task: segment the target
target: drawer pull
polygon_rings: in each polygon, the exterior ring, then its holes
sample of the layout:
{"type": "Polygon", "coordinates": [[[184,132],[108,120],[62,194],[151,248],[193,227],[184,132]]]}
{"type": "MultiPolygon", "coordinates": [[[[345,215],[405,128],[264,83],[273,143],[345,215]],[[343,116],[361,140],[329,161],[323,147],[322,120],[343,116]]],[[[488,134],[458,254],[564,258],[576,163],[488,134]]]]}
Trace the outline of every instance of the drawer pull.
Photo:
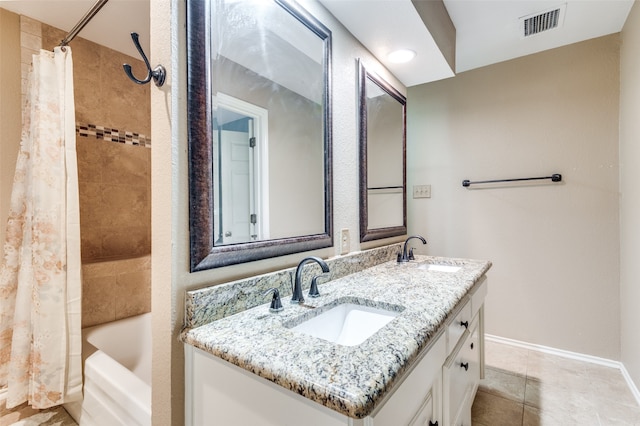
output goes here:
{"type": "Polygon", "coordinates": [[[461,363],[460,366],[461,367],[465,369],[465,371],[468,371],[469,365],[469,363],[461,363]]]}
{"type": "Polygon", "coordinates": [[[429,426],[438,426],[438,421],[435,422],[429,421],[429,426]]]}
{"type": "Polygon", "coordinates": [[[468,329],[469,323],[468,321],[462,321],[461,320],[460,325],[466,329],[468,329]]]}
{"type": "Polygon", "coordinates": [[[474,348],[474,343],[472,342],[471,341],[470,348],[471,349],[473,350],[474,348]]]}

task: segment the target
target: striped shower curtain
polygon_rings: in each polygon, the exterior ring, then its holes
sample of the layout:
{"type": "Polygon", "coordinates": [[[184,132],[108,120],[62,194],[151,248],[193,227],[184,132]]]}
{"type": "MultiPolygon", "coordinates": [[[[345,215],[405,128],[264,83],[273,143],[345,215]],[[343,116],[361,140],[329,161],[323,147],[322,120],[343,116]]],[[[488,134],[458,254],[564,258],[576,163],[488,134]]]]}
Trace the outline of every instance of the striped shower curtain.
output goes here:
{"type": "Polygon", "coordinates": [[[80,399],[82,390],[81,343],[81,271],[78,184],[75,142],[75,119],[71,49],[57,47],[54,52],[42,50],[39,55],[33,55],[33,67],[29,77],[28,96],[12,192],[0,273],[0,388],[6,388],[8,409],[27,401],[34,408],[45,408],[80,399]]]}

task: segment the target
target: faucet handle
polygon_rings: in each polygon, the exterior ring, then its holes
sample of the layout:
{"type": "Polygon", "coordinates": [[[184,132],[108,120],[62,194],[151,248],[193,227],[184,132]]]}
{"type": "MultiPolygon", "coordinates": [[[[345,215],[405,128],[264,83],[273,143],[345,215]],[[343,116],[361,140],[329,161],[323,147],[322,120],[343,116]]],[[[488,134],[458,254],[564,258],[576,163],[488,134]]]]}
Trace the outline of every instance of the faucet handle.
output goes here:
{"type": "Polygon", "coordinates": [[[282,311],[284,309],[282,305],[281,300],[278,289],[274,287],[267,290],[263,295],[264,296],[268,295],[271,292],[273,292],[273,295],[269,309],[270,312],[275,313],[282,311]]]}
{"type": "Polygon", "coordinates": [[[317,280],[321,278],[325,278],[324,274],[325,273],[314,276],[312,279],[309,292],[308,295],[313,298],[321,296],[318,290],[318,287],[317,280]]]}
{"type": "Polygon", "coordinates": [[[414,253],[414,248],[410,248],[409,254],[408,257],[409,260],[415,260],[414,253]]]}

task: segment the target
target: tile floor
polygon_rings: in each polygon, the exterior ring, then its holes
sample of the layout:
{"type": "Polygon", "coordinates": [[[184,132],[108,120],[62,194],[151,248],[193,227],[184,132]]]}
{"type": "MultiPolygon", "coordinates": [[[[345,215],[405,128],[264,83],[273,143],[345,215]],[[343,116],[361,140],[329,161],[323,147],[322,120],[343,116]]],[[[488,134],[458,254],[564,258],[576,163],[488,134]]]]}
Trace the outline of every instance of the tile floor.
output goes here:
{"type": "Polygon", "coordinates": [[[640,408],[619,369],[588,363],[486,340],[486,363],[485,378],[481,383],[472,408],[473,426],[601,426],[640,425],[640,408]]]}
{"type": "Polygon", "coordinates": [[[56,407],[45,410],[35,410],[28,406],[26,403],[7,411],[5,404],[6,401],[3,398],[0,402],[0,426],[7,426],[11,425],[18,426],[39,426],[43,425],[52,426],[77,426],[77,424],[62,407],[56,407]]]}

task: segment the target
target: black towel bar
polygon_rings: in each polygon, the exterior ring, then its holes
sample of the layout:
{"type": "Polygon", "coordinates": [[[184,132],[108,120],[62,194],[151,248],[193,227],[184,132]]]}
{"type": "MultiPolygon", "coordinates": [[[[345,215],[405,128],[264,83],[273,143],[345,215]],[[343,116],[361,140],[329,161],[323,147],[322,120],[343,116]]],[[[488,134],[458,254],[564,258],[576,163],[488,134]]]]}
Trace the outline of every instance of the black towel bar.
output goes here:
{"type": "Polygon", "coordinates": [[[543,177],[517,178],[513,179],[490,180],[482,181],[478,181],[472,182],[468,180],[463,180],[462,185],[464,187],[468,187],[473,184],[495,183],[506,182],[524,181],[537,180],[544,180],[549,179],[553,182],[562,182],[562,174],[552,174],[554,175],[543,177]]]}

